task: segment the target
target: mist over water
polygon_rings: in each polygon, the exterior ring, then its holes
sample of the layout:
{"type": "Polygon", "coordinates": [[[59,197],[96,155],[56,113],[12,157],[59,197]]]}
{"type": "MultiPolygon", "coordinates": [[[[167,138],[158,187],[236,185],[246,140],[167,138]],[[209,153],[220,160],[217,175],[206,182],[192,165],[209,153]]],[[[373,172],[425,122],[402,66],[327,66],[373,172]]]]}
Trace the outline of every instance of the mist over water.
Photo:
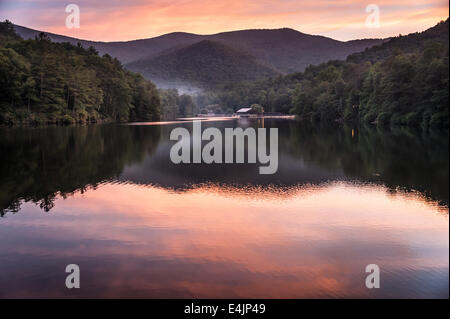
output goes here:
{"type": "Polygon", "coordinates": [[[203,92],[203,89],[194,84],[190,84],[185,82],[186,81],[181,82],[173,81],[167,81],[153,78],[152,81],[156,84],[158,88],[163,89],[176,89],[180,95],[185,94],[191,95],[193,94],[197,94],[203,92]]]}
{"type": "Polygon", "coordinates": [[[169,153],[174,141],[169,140],[170,131],[177,125],[192,129],[192,122],[162,124],[118,125],[1,130],[0,157],[0,260],[0,297],[124,297],[191,298],[239,297],[250,298],[319,298],[323,297],[448,298],[449,223],[448,218],[448,134],[421,133],[400,128],[380,130],[372,127],[321,127],[287,120],[239,120],[202,121],[202,128],[217,127],[222,131],[227,127],[277,127],[279,131],[279,167],[275,175],[258,175],[259,164],[172,164],[169,153]],[[81,289],[68,291],[64,285],[66,264],[77,263],[81,270],[81,289]],[[369,290],[364,285],[367,264],[378,264],[381,270],[381,288],[369,290]]]}

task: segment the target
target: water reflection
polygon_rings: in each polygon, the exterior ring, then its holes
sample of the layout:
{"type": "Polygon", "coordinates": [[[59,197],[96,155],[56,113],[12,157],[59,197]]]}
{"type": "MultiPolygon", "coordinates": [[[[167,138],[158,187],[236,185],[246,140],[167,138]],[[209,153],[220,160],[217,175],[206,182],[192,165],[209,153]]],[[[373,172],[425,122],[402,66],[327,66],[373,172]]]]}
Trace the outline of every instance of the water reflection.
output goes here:
{"type": "Polygon", "coordinates": [[[192,124],[188,121],[163,125],[144,125],[122,126],[110,125],[68,128],[1,130],[0,151],[2,155],[0,159],[0,213],[19,210],[21,200],[36,202],[47,211],[53,207],[53,200],[56,194],[69,195],[74,191],[106,181],[116,180],[180,190],[193,188],[204,183],[243,186],[273,186],[277,190],[299,185],[314,185],[330,181],[355,181],[385,185],[393,192],[397,190],[415,191],[448,207],[449,182],[448,133],[418,135],[405,129],[379,130],[371,128],[321,127],[310,126],[293,121],[265,120],[265,125],[260,121],[219,119],[202,123],[204,128],[212,126],[221,127],[252,126],[279,127],[279,169],[275,175],[258,175],[259,164],[210,165],[200,164],[174,165],[170,162],[169,151],[173,143],[169,141],[170,130],[178,124],[191,129],[192,124]]]}
{"type": "Polygon", "coordinates": [[[0,211],[2,215],[7,211],[19,211],[21,200],[37,202],[46,212],[54,206],[53,202],[56,195],[68,196],[76,190],[83,190],[89,186],[95,186],[103,181],[117,178],[122,172],[126,165],[141,162],[154,151],[160,138],[159,129],[155,127],[137,127],[129,129],[113,125],[98,126],[37,129],[25,129],[1,130],[0,151],[2,155],[0,159],[0,211]]]}
{"type": "Polygon", "coordinates": [[[2,296],[15,297],[23,296],[144,297],[267,297],[271,298],[326,297],[448,297],[448,215],[413,194],[391,195],[380,187],[338,183],[295,189],[289,198],[244,195],[240,190],[235,193],[231,188],[226,192],[213,186],[180,193],[154,187],[142,187],[130,184],[103,184],[96,191],[78,192],[65,200],[57,198],[53,215],[35,214],[38,209],[34,204],[24,204],[21,214],[6,218],[0,226],[0,260],[2,268],[2,296]],[[82,270],[82,289],[75,291],[64,290],[64,265],[77,262],[82,270]],[[364,285],[364,266],[371,263],[377,263],[383,271],[382,287],[378,290],[367,290],[364,285]]]}
{"type": "MultiPolygon", "coordinates": [[[[326,128],[310,127],[291,121],[224,121],[204,122],[204,126],[278,126],[280,139],[279,170],[274,176],[257,175],[259,165],[173,165],[169,160],[169,133],[174,124],[120,126],[110,125],[75,128],[28,129],[1,131],[0,148],[2,156],[0,170],[0,203],[3,217],[0,221],[0,297],[94,297],[213,298],[217,297],[314,298],[355,297],[448,298],[449,238],[448,205],[448,138],[443,135],[416,135],[406,130],[382,131],[364,128],[326,128]],[[82,271],[81,290],[65,289],[65,265],[77,263],[82,271]],[[382,271],[381,289],[365,289],[365,265],[377,263],[382,271]]],[[[179,123],[189,128],[191,123],[179,123]]]]}

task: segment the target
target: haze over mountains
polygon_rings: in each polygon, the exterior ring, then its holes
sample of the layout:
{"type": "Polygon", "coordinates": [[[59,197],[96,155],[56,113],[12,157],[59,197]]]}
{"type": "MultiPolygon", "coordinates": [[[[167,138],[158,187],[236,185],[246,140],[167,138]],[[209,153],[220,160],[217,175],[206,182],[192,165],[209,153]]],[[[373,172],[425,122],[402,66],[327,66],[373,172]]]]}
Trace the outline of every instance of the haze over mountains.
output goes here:
{"type": "MultiPolygon", "coordinates": [[[[254,80],[275,75],[302,71],[309,65],[316,65],[334,59],[344,59],[349,55],[381,43],[383,39],[368,39],[343,42],[320,36],[305,34],[292,29],[277,29],[245,30],[220,33],[212,35],[200,35],[180,32],[168,34],[153,38],[123,42],[98,42],[82,40],[50,33],[47,33],[53,42],[69,42],[75,44],[80,43],[84,47],[94,46],[102,55],[106,53],[116,58],[132,71],[140,72],[148,79],[152,80],[159,85],[166,83],[170,86],[185,82],[199,86],[210,86],[225,81],[254,80]]],[[[15,25],[16,32],[25,39],[34,38],[40,31],[35,30],[15,25]]]]}
{"type": "Polygon", "coordinates": [[[204,40],[160,55],[156,57],[137,61],[126,65],[126,67],[132,71],[139,72],[147,78],[151,79],[163,87],[183,87],[184,82],[198,87],[219,85],[223,83],[246,80],[251,81],[274,76],[280,74],[276,69],[264,64],[253,56],[242,51],[236,50],[217,41],[204,40]]]}

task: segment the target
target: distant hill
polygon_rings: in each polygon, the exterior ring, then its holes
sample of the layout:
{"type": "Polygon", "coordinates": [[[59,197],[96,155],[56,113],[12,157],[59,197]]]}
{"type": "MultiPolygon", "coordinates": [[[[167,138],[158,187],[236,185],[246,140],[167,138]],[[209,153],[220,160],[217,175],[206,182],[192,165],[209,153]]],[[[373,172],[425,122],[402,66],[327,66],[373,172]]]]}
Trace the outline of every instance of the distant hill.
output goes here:
{"type": "Polygon", "coordinates": [[[392,38],[381,45],[370,48],[361,53],[352,54],[345,60],[332,60],[316,66],[311,66],[301,73],[296,73],[251,83],[230,83],[218,89],[217,98],[207,103],[220,105],[223,110],[240,105],[260,104],[268,112],[279,112],[296,114],[302,119],[316,121],[332,122],[365,123],[376,124],[380,126],[403,125],[426,129],[430,128],[449,127],[449,18],[425,31],[392,38]]]}
{"type": "MultiPolygon", "coordinates": [[[[185,33],[173,33],[158,37],[149,39],[120,42],[101,42],[84,40],[45,32],[53,42],[68,42],[75,45],[79,43],[85,48],[92,46],[98,50],[100,55],[108,54],[113,57],[115,57],[124,64],[151,56],[155,56],[175,45],[188,45],[201,40],[201,37],[196,35],[185,33]]],[[[42,31],[40,31],[16,25],[14,25],[16,33],[25,39],[32,39],[42,31]]]]}
{"type": "Polygon", "coordinates": [[[164,53],[156,57],[134,62],[126,65],[128,69],[138,72],[151,79],[161,86],[166,86],[168,82],[175,86],[179,83],[185,83],[200,87],[210,87],[223,83],[239,81],[250,81],[274,76],[280,74],[276,70],[263,64],[254,57],[246,53],[236,50],[216,41],[204,40],[194,44],[164,53]]]}
{"type": "Polygon", "coordinates": [[[287,28],[279,29],[246,30],[221,33],[209,36],[214,40],[219,41],[231,47],[245,51],[275,68],[281,72],[286,73],[300,72],[306,69],[310,65],[316,65],[334,59],[344,59],[349,55],[353,53],[362,51],[367,48],[385,41],[381,39],[376,39],[356,40],[344,42],[321,36],[305,34],[295,30],[287,28]]]}
{"type": "Polygon", "coordinates": [[[449,37],[448,38],[449,30],[449,20],[448,17],[446,21],[442,21],[436,25],[422,32],[413,33],[403,36],[394,37],[387,41],[379,45],[374,46],[363,51],[350,55],[346,61],[356,63],[371,61],[373,63],[388,58],[397,52],[410,53],[419,51],[433,44],[439,43],[448,47],[449,37]]]}
{"type": "MultiPolygon", "coordinates": [[[[267,29],[224,32],[212,35],[199,35],[179,32],[171,33],[153,38],[122,42],[99,42],[82,40],[46,32],[54,42],[69,42],[73,44],[81,43],[83,47],[94,46],[102,55],[106,53],[119,59],[124,65],[138,60],[149,59],[160,55],[164,52],[190,45],[205,40],[220,42],[233,49],[243,51],[255,57],[267,65],[271,66],[281,72],[286,73],[302,71],[309,65],[314,65],[334,59],[344,59],[350,54],[361,51],[374,45],[382,43],[383,39],[376,39],[356,40],[344,42],[335,40],[325,37],[305,34],[292,29],[285,28],[271,30],[267,29]]],[[[40,31],[35,30],[15,25],[16,32],[25,39],[34,38],[40,31]]]]}

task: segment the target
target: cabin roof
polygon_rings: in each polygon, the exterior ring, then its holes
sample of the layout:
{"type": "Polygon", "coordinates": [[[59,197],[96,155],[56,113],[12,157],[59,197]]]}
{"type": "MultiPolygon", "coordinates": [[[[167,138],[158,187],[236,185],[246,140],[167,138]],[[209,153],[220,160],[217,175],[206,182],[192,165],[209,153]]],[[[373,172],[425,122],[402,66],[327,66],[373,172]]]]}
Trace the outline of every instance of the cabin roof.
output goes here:
{"type": "Polygon", "coordinates": [[[239,109],[236,113],[246,113],[252,110],[252,108],[243,108],[239,109]]]}

